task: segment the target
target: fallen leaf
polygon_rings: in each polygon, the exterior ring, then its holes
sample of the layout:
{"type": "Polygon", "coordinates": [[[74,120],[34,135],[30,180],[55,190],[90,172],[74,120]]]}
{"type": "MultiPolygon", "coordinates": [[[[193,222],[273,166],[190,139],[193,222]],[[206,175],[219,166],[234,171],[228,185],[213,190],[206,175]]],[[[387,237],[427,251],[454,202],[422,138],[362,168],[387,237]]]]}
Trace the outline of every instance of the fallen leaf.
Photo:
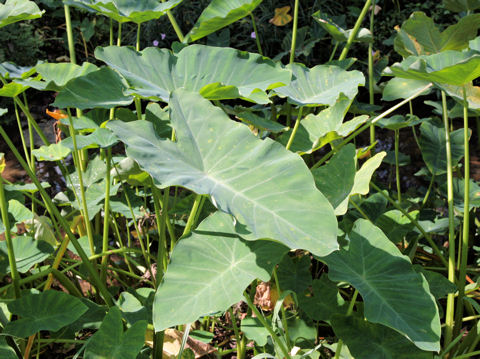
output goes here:
{"type": "Polygon", "coordinates": [[[292,21],[292,16],[287,12],[289,12],[291,8],[290,6],[286,6],[284,7],[275,9],[275,14],[273,18],[268,21],[276,26],[284,26],[287,24],[292,21]]]}

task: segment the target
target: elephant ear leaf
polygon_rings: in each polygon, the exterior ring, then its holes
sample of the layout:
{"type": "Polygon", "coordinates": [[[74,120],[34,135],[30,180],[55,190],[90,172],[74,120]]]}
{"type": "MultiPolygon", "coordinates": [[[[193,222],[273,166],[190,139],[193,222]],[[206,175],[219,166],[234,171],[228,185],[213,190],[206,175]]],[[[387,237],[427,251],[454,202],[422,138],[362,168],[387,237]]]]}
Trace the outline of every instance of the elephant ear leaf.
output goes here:
{"type": "Polygon", "coordinates": [[[25,0],[7,0],[4,4],[0,4],[0,28],[16,22],[21,21],[35,19],[41,17],[44,11],[40,10],[37,5],[33,1],[25,0]]]}
{"type": "Polygon", "coordinates": [[[222,212],[217,212],[206,218],[190,236],[181,240],[175,248],[163,282],[159,287],[156,294],[153,307],[153,321],[156,331],[163,330],[171,326],[193,322],[202,316],[215,312],[226,310],[229,306],[242,300],[244,290],[254,279],[269,280],[274,267],[288,251],[287,247],[275,242],[262,240],[256,241],[246,241],[240,238],[234,224],[232,217],[222,212]]]}
{"type": "Polygon", "coordinates": [[[355,222],[352,230],[348,236],[349,240],[348,249],[342,249],[320,259],[326,262],[329,268],[329,278],[334,281],[346,281],[358,290],[363,299],[365,308],[365,317],[369,322],[381,324],[391,328],[404,335],[420,349],[428,351],[438,351],[440,347],[440,339],[441,329],[438,309],[425,277],[414,270],[408,257],[402,255],[398,248],[390,241],[380,229],[366,220],[360,219],[355,222]]]}
{"type": "Polygon", "coordinates": [[[471,12],[479,8],[480,8],[480,0],[443,0],[443,1],[445,8],[451,11],[458,12],[471,12]]]}
{"type": "Polygon", "coordinates": [[[141,121],[126,123],[118,121],[111,122],[108,126],[127,146],[127,154],[138,162],[141,168],[147,172],[163,187],[174,185],[185,187],[199,194],[209,194],[219,210],[234,216],[244,228],[242,238],[249,240],[268,238],[278,241],[291,248],[303,248],[313,253],[328,254],[338,248],[337,237],[337,223],[332,206],[321,192],[317,190],[311,173],[301,158],[271,139],[259,140],[245,125],[231,121],[225,113],[198,94],[179,89],[173,92],[170,100],[171,122],[176,131],[178,141],[161,140],[155,133],[151,124],[141,121]]]}
{"type": "Polygon", "coordinates": [[[120,23],[131,22],[138,24],[159,18],[167,13],[167,11],[180,4],[184,0],[175,0],[163,1],[160,3],[156,0],[115,0],[111,1],[105,0],[98,1],[84,0],[64,0],[65,4],[74,6],[92,12],[98,13],[108,17],[120,23]]]}
{"type": "Polygon", "coordinates": [[[436,54],[448,50],[461,50],[468,47],[468,42],[477,36],[477,31],[480,26],[480,14],[474,14],[463,17],[460,21],[441,32],[433,20],[422,12],[415,12],[402,24],[401,28],[397,28],[397,35],[394,41],[394,47],[397,52],[404,57],[436,54]]]}
{"type": "Polygon", "coordinates": [[[202,13],[193,27],[187,35],[187,38],[193,41],[198,40],[250,14],[263,0],[213,0],[202,13]]]}

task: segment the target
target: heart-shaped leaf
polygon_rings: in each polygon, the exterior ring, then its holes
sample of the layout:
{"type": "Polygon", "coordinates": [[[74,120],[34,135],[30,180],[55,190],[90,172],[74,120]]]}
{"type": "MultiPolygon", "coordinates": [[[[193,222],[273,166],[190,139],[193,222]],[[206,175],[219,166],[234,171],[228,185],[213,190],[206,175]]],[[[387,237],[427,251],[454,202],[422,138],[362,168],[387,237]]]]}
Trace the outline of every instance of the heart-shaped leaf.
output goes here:
{"type": "Polygon", "coordinates": [[[480,76],[480,55],[470,51],[465,52],[453,51],[443,51],[442,53],[426,56],[411,56],[399,63],[392,65],[390,69],[395,76],[406,78],[459,86],[466,84],[480,76]]]}
{"type": "Polygon", "coordinates": [[[131,359],[136,358],[144,344],[145,340],[145,334],[147,327],[147,321],[139,321],[132,325],[129,329],[124,332],[123,329],[121,310],[114,306],[109,309],[99,329],[89,340],[85,348],[84,359],[131,359]]]}
{"type": "Polygon", "coordinates": [[[43,330],[56,331],[72,323],[83,315],[89,309],[80,299],[59,291],[48,290],[40,293],[31,293],[23,296],[15,301],[8,303],[8,308],[11,313],[17,315],[19,319],[9,322],[4,329],[2,333],[24,338],[43,330]]]}
{"type": "Polygon", "coordinates": [[[336,234],[337,226],[333,210],[327,199],[316,189],[310,172],[301,158],[270,139],[260,140],[243,124],[232,122],[225,113],[197,94],[180,89],[175,91],[170,99],[171,121],[176,131],[177,143],[159,139],[150,124],[145,121],[125,123],[117,121],[111,122],[108,126],[127,146],[127,154],[131,157],[163,187],[174,185],[185,187],[200,194],[210,194],[219,209],[235,216],[240,223],[246,226],[244,239],[270,238],[281,242],[291,248],[302,248],[315,253],[329,253],[337,248],[336,234]]]}
{"type": "Polygon", "coordinates": [[[288,101],[294,104],[301,106],[314,105],[312,106],[325,105],[333,106],[341,94],[352,100],[356,95],[358,91],[358,86],[364,86],[365,79],[362,73],[358,71],[346,71],[340,67],[328,65],[318,65],[310,69],[300,64],[295,63],[290,66],[293,75],[292,80],[289,85],[280,87],[274,90],[277,94],[283,97],[288,97],[288,101]]]}
{"type": "Polygon", "coordinates": [[[480,0],[443,0],[443,1],[445,8],[451,11],[458,12],[471,12],[479,8],[480,8],[480,0]]]}
{"type": "Polygon", "coordinates": [[[348,144],[338,151],[326,165],[312,170],[315,180],[317,186],[320,190],[327,198],[335,209],[349,196],[353,188],[356,171],[356,155],[355,146],[352,144],[348,144]]]}
{"type": "Polygon", "coordinates": [[[156,291],[153,312],[153,320],[156,332],[171,326],[193,322],[201,316],[225,310],[233,304],[241,300],[245,289],[254,279],[259,278],[265,281],[269,280],[274,267],[289,249],[275,242],[261,240],[252,242],[241,239],[236,230],[231,216],[220,212],[216,212],[201,223],[197,229],[187,238],[182,239],[175,248],[163,282],[156,291]]]}
{"type": "Polygon", "coordinates": [[[315,279],[312,284],[312,295],[307,296],[305,295],[297,295],[299,303],[299,307],[311,318],[318,321],[330,321],[333,315],[346,313],[347,307],[345,301],[339,292],[337,285],[329,280],[326,274],[323,274],[319,279],[315,279]]]}
{"type": "Polygon", "coordinates": [[[427,16],[422,12],[415,12],[403,23],[401,28],[397,29],[398,33],[394,42],[395,51],[406,58],[411,55],[419,56],[420,55],[427,55],[439,53],[448,50],[460,50],[464,49],[468,46],[468,42],[477,36],[477,31],[480,26],[480,14],[474,14],[466,16],[461,19],[455,24],[450,26],[441,33],[431,18],[427,16]]]}
{"type": "MultiPolygon", "coordinates": [[[[333,21],[330,17],[320,11],[318,11],[312,15],[317,22],[317,23],[321,25],[323,29],[329,33],[335,41],[340,42],[345,42],[348,40],[353,29],[347,30],[344,29],[333,21]]],[[[372,42],[373,38],[370,30],[365,28],[361,28],[358,33],[354,41],[363,42],[372,42]]]]}
{"type": "Polygon", "coordinates": [[[64,86],[57,96],[53,105],[54,107],[64,108],[68,107],[84,109],[97,108],[104,108],[108,109],[120,106],[126,106],[132,103],[133,97],[123,94],[127,87],[125,82],[116,72],[109,68],[102,68],[96,71],[91,72],[83,76],[72,79],[64,86]]]}
{"type": "MultiPolygon", "coordinates": [[[[53,247],[45,241],[38,241],[30,237],[24,236],[18,236],[12,240],[13,246],[13,251],[15,254],[17,269],[20,273],[25,273],[29,271],[32,266],[43,261],[51,255],[54,251],[53,247]]],[[[8,259],[8,253],[6,241],[0,241],[0,273],[5,274],[10,273],[11,270],[8,259]]]]}
{"type": "Polygon", "coordinates": [[[44,12],[40,10],[34,1],[24,0],[6,0],[5,4],[0,4],[0,28],[16,22],[21,21],[35,19],[41,17],[44,12]]]}
{"type": "Polygon", "coordinates": [[[32,151],[32,152],[39,161],[57,161],[65,159],[71,152],[71,149],[65,146],[61,143],[54,143],[56,144],[51,144],[47,146],[42,146],[39,148],[32,151]]]}
{"type": "Polygon", "coordinates": [[[97,65],[86,62],[81,66],[71,63],[46,63],[37,65],[35,69],[41,77],[41,81],[37,80],[26,80],[20,83],[24,85],[27,85],[38,90],[59,91],[72,79],[83,76],[98,70],[97,65]]]}
{"type": "Polygon", "coordinates": [[[243,97],[259,103],[267,103],[268,99],[264,91],[290,83],[291,72],[285,69],[279,64],[257,54],[243,52],[230,48],[222,48],[199,45],[192,45],[184,48],[176,55],[165,49],[149,48],[139,52],[127,47],[115,47],[97,48],[95,52],[96,57],[123,75],[129,84],[132,93],[145,98],[158,99],[168,102],[170,93],[180,87],[200,93],[206,98],[215,100],[243,97]]]}
{"type": "MultiPolygon", "coordinates": [[[[400,78],[396,77],[387,82],[387,83],[383,90],[382,99],[386,101],[392,101],[400,99],[405,99],[413,95],[429,84],[430,81],[412,79],[400,78]]],[[[431,91],[431,87],[422,93],[422,95],[428,95],[431,91]]]]}
{"type": "Polygon", "coordinates": [[[348,347],[352,355],[357,359],[382,359],[386,358],[405,359],[432,359],[432,353],[423,351],[417,348],[403,336],[397,332],[383,325],[371,323],[355,316],[348,316],[336,314],[332,320],[332,327],[335,333],[348,347]]]}
{"type": "Polygon", "coordinates": [[[419,348],[423,350],[436,351],[440,349],[440,338],[441,330],[438,309],[424,277],[414,271],[408,257],[402,255],[396,246],[385,236],[381,230],[366,220],[360,219],[355,222],[352,231],[348,234],[349,242],[348,249],[342,249],[322,259],[329,266],[329,278],[334,281],[346,281],[355,287],[363,297],[365,308],[365,316],[368,321],[385,325],[403,334],[419,348]]]}
{"type": "MultiPolygon", "coordinates": [[[[447,172],[446,147],[445,128],[438,123],[424,122],[420,127],[421,135],[420,133],[419,144],[423,159],[431,173],[437,175],[443,174],[447,172]]],[[[463,128],[450,133],[452,160],[452,165],[456,166],[463,157],[464,153],[463,128]]]]}
{"type": "Polygon", "coordinates": [[[159,18],[165,14],[169,10],[180,4],[184,0],[173,0],[163,1],[160,3],[156,0],[144,0],[140,1],[136,0],[64,0],[64,4],[75,6],[87,10],[97,12],[114,20],[121,23],[129,22],[133,22],[138,24],[159,18]]]}
{"type": "Polygon", "coordinates": [[[186,38],[195,41],[200,39],[250,14],[263,0],[213,0],[204,10],[193,27],[188,34],[186,38]]]}

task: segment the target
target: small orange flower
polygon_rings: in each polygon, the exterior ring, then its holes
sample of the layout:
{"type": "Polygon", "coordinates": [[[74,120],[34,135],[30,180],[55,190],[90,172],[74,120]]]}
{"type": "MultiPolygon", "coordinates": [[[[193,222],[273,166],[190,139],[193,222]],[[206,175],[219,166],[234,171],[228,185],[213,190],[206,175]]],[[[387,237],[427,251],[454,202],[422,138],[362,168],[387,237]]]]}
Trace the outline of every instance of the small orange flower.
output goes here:
{"type": "Polygon", "coordinates": [[[62,111],[58,109],[53,110],[55,111],[51,111],[47,109],[46,108],[46,113],[51,117],[58,121],[58,120],[66,118],[69,116],[62,111]]]}

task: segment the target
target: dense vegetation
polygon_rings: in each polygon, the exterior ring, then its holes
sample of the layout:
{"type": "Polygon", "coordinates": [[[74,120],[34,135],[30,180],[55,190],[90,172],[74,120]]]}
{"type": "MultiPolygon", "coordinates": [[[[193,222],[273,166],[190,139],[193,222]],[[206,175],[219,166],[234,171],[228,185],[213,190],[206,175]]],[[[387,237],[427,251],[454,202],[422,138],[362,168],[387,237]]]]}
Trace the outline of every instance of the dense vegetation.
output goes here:
{"type": "Polygon", "coordinates": [[[158,1],[154,0],[7,0],[0,4],[0,153],[0,321],[0,358],[192,358],[196,357],[269,358],[471,358],[480,357],[479,294],[480,179],[475,153],[480,147],[480,90],[475,83],[480,74],[480,0],[427,1],[420,3],[393,1],[294,1],[283,4],[269,0],[158,1]]]}

